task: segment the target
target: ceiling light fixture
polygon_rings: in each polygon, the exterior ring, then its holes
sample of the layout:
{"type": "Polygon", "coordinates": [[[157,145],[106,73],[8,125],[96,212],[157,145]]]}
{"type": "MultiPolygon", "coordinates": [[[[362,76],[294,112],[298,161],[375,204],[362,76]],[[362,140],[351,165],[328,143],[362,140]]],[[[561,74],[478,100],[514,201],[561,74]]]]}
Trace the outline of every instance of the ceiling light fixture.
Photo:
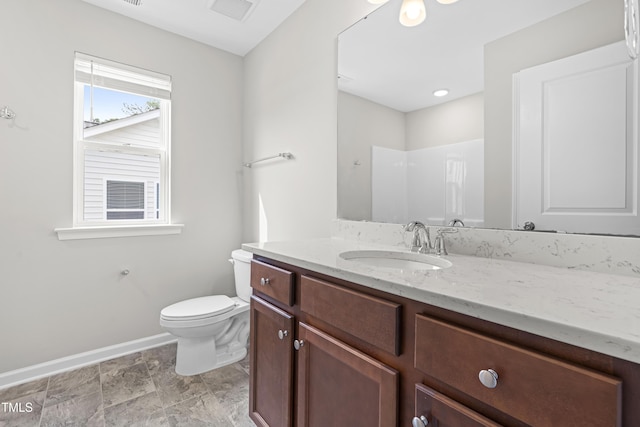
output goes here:
{"type": "Polygon", "coordinates": [[[407,27],[411,27],[416,26],[423,22],[426,17],[426,12],[424,2],[423,0],[403,0],[401,7],[400,12],[399,20],[401,24],[407,27]]]}
{"type": "MultiPolygon", "coordinates": [[[[424,0],[403,0],[400,11],[399,21],[404,26],[410,27],[417,26],[425,20],[426,16],[426,12],[424,0]]],[[[459,0],[435,0],[441,4],[451,4],[456,2],[459,0]]],[[[369,3],[374,4],[382,4],[387,2],[390,0],[368,0],[369,3]]]]}
{"type": "Polygon", "coordinates": [[[435,90],[433,93],[433,95],[437,97],[441,97],[446,96],[449,92],[449,90],[447,89],[438,89],[440,90],[435,90]]]}

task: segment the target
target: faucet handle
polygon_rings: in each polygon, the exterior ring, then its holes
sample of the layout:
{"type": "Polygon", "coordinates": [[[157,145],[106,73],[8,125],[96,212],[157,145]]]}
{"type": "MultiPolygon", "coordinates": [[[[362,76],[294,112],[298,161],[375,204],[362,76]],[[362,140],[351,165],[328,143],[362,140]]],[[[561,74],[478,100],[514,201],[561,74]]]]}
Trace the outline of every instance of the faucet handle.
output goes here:
{"type": "Polygon", "coordinates": [[[442,231],[438,231],[434,243],[435,254],[439,256],[442,255],[448,255],[445,242],[444,235],[442,231]]]}
{"type": "Polygon", "coordinates": [[[445,234],[457,233],[458,231],[456,227],[445,227],[443,228],[438,228],[436,232],[436,237],[434,243],[434,248],[436,255],[448,255],[446,247],[445,234]]]}

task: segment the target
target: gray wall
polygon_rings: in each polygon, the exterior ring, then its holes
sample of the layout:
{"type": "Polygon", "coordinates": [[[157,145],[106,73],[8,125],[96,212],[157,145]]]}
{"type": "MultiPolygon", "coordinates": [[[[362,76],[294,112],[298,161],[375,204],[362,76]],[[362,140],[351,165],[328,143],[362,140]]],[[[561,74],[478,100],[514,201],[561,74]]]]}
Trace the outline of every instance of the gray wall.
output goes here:
{"type": "Polygon", "coordinates": [[[623,0],[594,0],[590,2],[545,21],[485,45],[485,226],[490,227],[511,228],[512,195],[512,75],[521,70],[609,44],[624,39],[623,26],[623,0]]]}
{"type": "Polygon", "coordinates": [[[162,307],[182,299],[214,293],[233,294],[232,267],[227,261],[231,250],[241,245],[241,212],[242,58],[229,54],[100,9],[79,0],[24,0],[3,2],[0,19],[3,40],[0,44],[0,106],[8,105],[18,114],[14,123],[0,119],[0,372],[161,333],[157,318],[162,307]],[[174,222],[186,224],[182,235],[65,241],[58,241],[53,228],[72,226],[72,161],[73,71],[74,50],[172,75],[173,79],[172,162],[172,202],[174,222]],[[132,273],[124,279],[119,273],[127,267],[132,273]]]}
{"type": "Polygon", "coordinates": [[[399,150],[405,150],[406,141],[405,132],[405,113],[401,112],[354,95],[338,91],[338,132],[337,136],[338,150],[338,218],[354,220],[371,220],[372,210],[372,189],[371,185],[372,171],[372,157],[371,150],[372,146],[384,147],[399,150]],[[358,165],[353,164],[357,161],[358,165]]]}
{"type": "Polygon", "coordinates": [[[483,93],[477,93],[435,106],[414,111],[406,114],[406,133],[407,137],[406,150],[413,150],[462,142],[484,138],[484,102],[483,93]]]}
{"type": "Polygon", "coordinates": [[[285,151],[293,152],[295,160],[264,163],[249,170],[245,175],[245,241],[295,239],[330,235],[331,220],[336,218],[337,194],[337,35],[376,7],[363,0],[308,0],[277,29],[245,57],[244,98],[244,154],[246,160],[268,156],[285,151]]]}

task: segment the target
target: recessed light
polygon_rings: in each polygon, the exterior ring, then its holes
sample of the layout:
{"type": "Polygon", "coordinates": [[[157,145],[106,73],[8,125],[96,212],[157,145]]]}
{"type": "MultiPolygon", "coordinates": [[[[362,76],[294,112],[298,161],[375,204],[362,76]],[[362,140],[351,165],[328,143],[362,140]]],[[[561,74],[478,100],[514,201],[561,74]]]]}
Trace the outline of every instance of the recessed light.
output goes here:
{"type": "Polygon", "coordinates": [[[446,96],[449,92],[449,90],[447,89],[438,89],[440,90],[435,90],[433,93],[433,95],[437,97],[441,97],[446,96]]]}

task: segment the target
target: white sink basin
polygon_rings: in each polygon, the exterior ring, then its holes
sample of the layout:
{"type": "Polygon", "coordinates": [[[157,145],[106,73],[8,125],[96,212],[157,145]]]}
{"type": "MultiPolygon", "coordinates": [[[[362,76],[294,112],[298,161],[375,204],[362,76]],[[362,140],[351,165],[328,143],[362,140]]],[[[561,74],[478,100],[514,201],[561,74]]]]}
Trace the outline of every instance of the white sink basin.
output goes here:
{"type": "Polygon", "coordinates": [[[437,270],[447,268],[452,266],[451,262],[445,259],[429,255],[410,252],[405,252],[381,250],[355,250],[340,253],[339,257],[345,260],[356,262],[384,269],[409,270],[437,270]]]}

